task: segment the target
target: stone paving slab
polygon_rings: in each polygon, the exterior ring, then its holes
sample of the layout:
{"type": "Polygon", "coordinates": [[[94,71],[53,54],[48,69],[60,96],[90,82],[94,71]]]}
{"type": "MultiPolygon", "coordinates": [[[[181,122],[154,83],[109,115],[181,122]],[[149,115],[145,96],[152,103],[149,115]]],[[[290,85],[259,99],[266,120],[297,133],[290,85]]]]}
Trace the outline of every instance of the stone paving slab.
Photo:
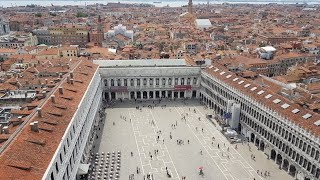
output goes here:
{"type": "MultiPolygon", "coordinates": [[[[210,110],[204,108],[196,101],[188,101],[187,105],[180,101],[171,101],[161,102],[162,105],[166,104],[168,108],[162,108],[158,106],[153,109],[145,107],[141,110],[136,110],[135,106],[149,105],[153,103],[151,101],[140,104],[136,104],[133,102],[118,103],[112,108],[106,110],[106,118],[102,133],[101,142],[97,146],[97,151],[102,152],[121,151],[122,155],[121,159],[122,163],[120,180],[127,180],[130,174],[134,174],[135,180],[143,180],[145,176],[149,173],[157,180],[171,180],[180,179],[185,175],[187,180],[253,180],[254,177],[257,180],[265,179],[258,175],[246,153],[239,153],[245,150],[240,144],[237,151],[226,139],[212,123],[207,120],[205,116],[210,110]],[[204,176],[199,175],[199,167],[203,167],[204,172],[204,176]],[[183,140],[185,145],[177,145],[177,140],[183,140]],[[170,179],[166,174],[166,166],[172,177],[170,179]],[[136,173],[136,168],[140,168],[141,173],[136,173]],[[172,124],[178,124],[174,129],[172,124]],[[155,150],[158,150],[158,155],[155,154],[155,150]],[[173,136],[170,140],[170,132],[173,136]],[[185,121],[181,118],[185,116],[185,121]],[[196,113],[192,112],[195,108],[196,113]],[[125,120],[119,116],[125,117],[125,120]],[[111,124],[115,121],[115,125],[111,124]],[[189,139],[190,143],[186,143],[189,139]],[[202,151],[202,156],[199,152],[202,151]]],[[[291,179],[279,170],[278,170],[276,179],[288,180],[291,179]]],[[[262,168],[264,164],[256,166],[262,168]]]]}

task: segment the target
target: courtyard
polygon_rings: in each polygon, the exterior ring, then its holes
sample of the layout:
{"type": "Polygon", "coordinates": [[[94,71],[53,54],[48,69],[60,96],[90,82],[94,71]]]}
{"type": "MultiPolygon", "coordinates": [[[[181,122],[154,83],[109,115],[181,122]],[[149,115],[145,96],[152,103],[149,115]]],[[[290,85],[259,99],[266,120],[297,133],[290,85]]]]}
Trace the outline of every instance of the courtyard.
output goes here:
{"type": "Polygon", "coordinates": [[[109,152],[121,152],[121,166],[119,179],[124,180],[131,178],[137,180],[145,180],[148,174],[156,180],[177,179],[184,177],[189,180],[197,180],[201,179],[210,180],[232,180],[275,179],[287,180],[294,179],[290,176],[271,160],[267,159],[265,154],[257,149],[253,144],[243,143],[231,144],[220,131],[222,129],[217,125],[215,125],[206,118],[206,114],[213,114],[212,110],[208,109],[201,105],[198,100],[176,101],[162,100],[159,104],[159,100],[150,101],[136,102],[134,101],[118,102],[106,109],[106,118],[104,122],[100,124],[98,139],[95,146],[94,153],[109,152]],[[265,171],[269,172],[270,176],[264,176],[265,171]],[[199,173],[201,168],[203,172],[202,176],[199,173]],[[255,156],[254,161],[250,156],[255,156]],[[157,103],[156,107],[150,108],[155,105],[157,103]],[[137,167],[139,171],[137,174],[137,167]]]}

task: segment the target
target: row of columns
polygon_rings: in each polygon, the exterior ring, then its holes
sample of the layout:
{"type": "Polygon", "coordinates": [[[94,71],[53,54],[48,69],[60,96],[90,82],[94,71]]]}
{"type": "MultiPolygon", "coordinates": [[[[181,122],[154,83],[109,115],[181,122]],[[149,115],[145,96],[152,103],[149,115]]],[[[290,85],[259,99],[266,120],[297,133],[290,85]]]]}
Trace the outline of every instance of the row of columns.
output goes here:
{"type": "MultiPolygon", "coordinates": [[[[133,92],[134,94],[134,99],[138,99],[138,92],[140,92],[140,96],[139,99],[155,99],[159,98],[163,98],[163,94],[162,93],[163,91],[131,91],[127,92],[107,92],[108,94],[108,99],[109,101],[112,100],[112,93],[116,93],[114,94],[115,98],[114,98],[115,100],[122,99],[127,99],[131,100],[131,93],[133,92]],[[152,98],[151,98],[150,93],[151,92],[153,92],[153,94],[152,98]],[[144,93],[146,92],[146,98],[144,97],[144,93]],[[156,95],[157,92],[159,93],[158,98],[156,95]]],[[[183,98],[191,98],[194,91],[186,91],[188,90],[182,91],[170,91],[166,90],[165,93],[165,98],[169,98],[170,97],[171,99],[178,98],[178,99],[183,98]],[[181,92],[183,92],[183,97],[180,95],[182,95],[181,92]],[[175,96],[175,93],[177,93],[177,96],[175,96]]],[[[105,95],[104,98],[106,99],[105,95]]]]}
{"type": "Polygon", "coordinates": [[[189,85],[198,84],[199,78],[194,77],[178,77],[178,83],[176,85],[175,80],[177,77],[163,78],[159,77],[159,78],[130,78],[126,79],[127,81],[126,85],[124,80],[122,77],[120,80],[120,85],[118,82],[119,79],[108,79],[107,82],[108,83],[104,85],[111,88],[111,81],[113,80],[114,82],[113,86],[131,86],[131,79],[135,80],[134,81],[133,85],[134,87],[138,86],[154,86],[152,87],[159,86],[178,85],[189,85]],[[138,85],[137,80],[139,79],[140,81],[140,85],[138,85]],[[159,79],[159,82],[157,86],[156,79],[159,79]],[[146,79],[146,85],[144,85],[144,79],[146,79]],[[152,85],[150,85],[150,79],[152,79],[152,85]],[[182,78],[184,79],[184,81],[183,83],[181,82],[182,78]],[[188,83],[188,78],[190,78],[190,83],[188,83]],[[163,79],[165,79],[165,83],[163,85],[163,79]],[[169,85],[169,79],[171,79],[171,83],[169,85]]]}
{"type": "MultiPolygon", "coordinates": [[[[269,151],[270,153],[269,158],[270,156],[272,160],[273,159],[271,155],[273,154],[273,152],[271,151],[274,151],[274,161],[278,164],[279,164],[279,169],[287,170],[285,171],[290,174],[296,179],[297,179],[298,172],[297,167],[287,159],[285,159],[283,154],[279,153],[275,150],[274,149],[270,151],[269,151]],[[294,167],[294,171],[293,172],[289,171],[294,167]],[[284,163],[287,162],[287,164],[284,163]],[[288,169],[285,169],[286,168],[288,169]]],[[[261,150],[261,144],[264,143],[264,149],[261,151],[264,151],[267,147],[268,145],[266,144],[260,139],[254,135],[254,137],[249,139],[253,141],[255,145],[257,145],[259,150],[261,150]],[[256,142],[259,141],[259,143],[256,142]]],[[[301,165],[301,168],[305,167],[300,162],[302,157],[304,161],[305,160],[303,156],[299,156],[297,161],[296,159],[298,154],[293,154],[291,155],[293,156],[289,155],[293,160],[293,161],[299,163],[297,164],[301,165]]],[[[313,175],[313,176],[317,176],[317,171],[319,171],[315,166],[311,164],[309,170],[307,171],[313,175]],[[314,171],[311,170],[314,169],[314,171]]],[[[305,176],[303,172],[302,171],[298,173],[304,176],[305,176]]],[[[302,163],[304,163],[303,161],[302,163]]]]}
{"type": "MultiPolygon", "coordinates": [[[[256,138],[256,136],[254,136],[253,141],[255,145],[256,143],[259,148],[260,151],[262,144],[263,142],[264,144],[263,152],[265,150],[267,145],[260,139],[256,138]],[[257,141],[258,139],[259,143],[257,141]]],[[[285,164],[284,165],[285,161],[282,156],[281,154],[278,158],[278,154],[276,152],[275,158],[275,162],[280,161],[280,157],[281,159],[281,163],[279,164],[279,168],[282,169],[283,169],[285,164]]],[[[211,107],[213,104],[213,102],[208,99],[205,95],[201,94],[200,97],[204,103],[208,104],[211,107]]],[[[295,171],[293,175],[296,179],[298,172],[295,166],[289,163],[288,159],[287,161],[288,163],[286,167],[287,168],[286,170],[289,174],[290,170],[290,168],[292,165],[295,169],[295,171]]],[[[218,110],[214,108],[215,112],[216,111],[218,110]]],[[[251,141],[251,136],[250,139],[251,141]]],[[[270,154],[271,156],[271,151],[270,154]]]]}
{"type": "MultiPolygon", "coordinates": [[[[282,155],[278,154],[275,155],[275,160],[279,166],[280,169],[287,168],[286,171],[289,172],[291,168],[291,173],[296,179],[298,172],[296,167],[294,164],[296,163],[292,163],[290,164],[288,159],[284,159],[282,155]]],[[[317,178],[319,178],[317,173],[318,171],[318,169],[313,165],[309,162],[304,159],[303,160],[305,160],[301,163],[299,163],[301,160],[301,158],[305,158],[302,156],[300,156],[300,161],[298,161],[298,163],[310,173],[317,178]]],[[[261,151],[262,149],[264,152],[268,145],[260,139],[254,136],[252,139],[255,145],[257,145],[261,151]]],[[[209,97],[210,97],[210,95],[208,96],[204,94],[201,94],[200,96],[202,101],[211,107],[217,102],[212,102],[209,97]]],[[[303,176],[307,176],[302,171],[298,173],[302,175],[303,176]]],[[[219,111],[219,108],[214,108],[215,112],[219,111]]],[[[256,129],[254,129],[258,134],[260,131],[256,129]]],[[[319,173],[320,175],[320,171],[319,169],[319,173]]],[[[251,141],[251,136],[250,139],[251,141]]]]}

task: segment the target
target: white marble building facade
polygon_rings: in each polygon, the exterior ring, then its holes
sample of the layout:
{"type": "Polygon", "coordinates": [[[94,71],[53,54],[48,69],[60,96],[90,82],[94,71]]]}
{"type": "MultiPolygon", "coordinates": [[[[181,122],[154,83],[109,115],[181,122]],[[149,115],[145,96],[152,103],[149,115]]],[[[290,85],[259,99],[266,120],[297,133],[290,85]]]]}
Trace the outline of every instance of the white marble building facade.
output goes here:
{"type": "MultiPolygon", "coordinates": [[[[87,156],[91,148],[92,133],[97,120],[101,105],[102,100],[110,101],[125,100],[156,100],[162,98],[180,99],[187,98],[192,98],[199,99],[210,107],[216,115],[222,117],[229,111],[238,112],[233,116],[231,125],[252,142],[282,169],[288,172],[294,179],[303,180],[316,180],[320,178],[320,138],[313,135],[293,123],[273,110],[264,105],[264,102],[258,102],[243,92],[244,89],[238,89],[228,84],[222,80],[222,77],[227,79],[239,85],[241,84],[246,88],[246,83],[242,84],[243,80],[226,72],[216,69],[217,76],[213,76],[200,67],[187,65],[184,60],[115,60],[109,61],[103,60],[93,61],[100,66],[81,102],[77,111],[66,132],[43,178],[49,180],[52,174],[59,179],[75,179],[79,165],[86,162],[87,156]]],[[[250,91],[263,95],[263,90],[250,87],[250,91]]]]}
{"type": "Polygon", "coordinates": [[[165,98],[177,99],[182,98],[198,98],[199,93],[200,79],[199,73],[200,69],[197,67],[121,67],[117,68],[100,68],[100,73],[103,79],[104,91],[104,97],[108,100],[120,100],[118,99],[126,100],[130,100],[134,99],[141,100],[165,98]]]}
{"type": "Polygon", "coordinates": [[[93,135],[95,121],[99,120],[99,111],[101,111],[102,95],[102,83],[100,75],[97,69],[92,79],[87,90],[84,95],[79,105],[77,110],[68,126],[56,151],[42,179],[45,180],[51,180],[55,177],[54,179],[64,180],[69,179],[76,179],[77,174],[80,164],[85,164],[90,152],[91,147],[92,143],[91,139],[92,133],[93,135]]]}
{"type": "MultiPolygon", "coordinates": [[[[253,142],[258,148],[266,154],[268,158],[274,161],[278,164],[280,169],[287,171],[294,179],[303,180],[318,180],[320,177],[320,137],[313,136],[308,132],[277,113],[263,104],[265,102],[257,102],[243,92],[229,85],[220,79],[213,76],[205,72],[201,72],[201,84],[200,97],[201,101],[208,105],[218,117],[222,118],[227,113],[228,102],[233,101],[240,105],[241,112],[239,116],[240,122],[238,130],[243,136],[247,137],[249,141],[253,142]]],[[[239,78],[232,78],[237,83],[243,81],[239,78]]],[[[223,73],[218,70],[217,73],[221,75],[223,73]]],[[[264,90],[256,91],[262,94],[264,90]]]]}

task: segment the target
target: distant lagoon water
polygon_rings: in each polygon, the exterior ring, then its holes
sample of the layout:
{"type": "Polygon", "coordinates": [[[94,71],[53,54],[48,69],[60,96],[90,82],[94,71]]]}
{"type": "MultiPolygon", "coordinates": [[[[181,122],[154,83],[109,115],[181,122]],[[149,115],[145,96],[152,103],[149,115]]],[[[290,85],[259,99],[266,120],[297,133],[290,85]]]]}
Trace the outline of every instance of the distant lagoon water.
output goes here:
{"type": "MultiPolygon", "coordinates": [[[[33,4],[37,5],[46,6],[57,5],[61,6],[66,5],[80,5],[80,6],[96,4],[119,3],[117,2],[124,3],[143,3],[152,4],[158,7],[168,6],[173,7],[178,7],[183,6],[188,4],[188,0],[106,0],[102,1],[90,0],[24,0],[26,1],[20,0],[0,0],[0,7],[1,7],[24,6],[33,4]],[[162,2],[160,3],[153,3],[155,2],[162,2]]],[[[233,3],[246,4],[267,4],[271,3],[286,4],[293,4],[298,3],[300,4],[306,2],[309,4],[320,4],[320,0],[316,0],[308,1],[310,0],[302,1],[304,0],[299,1],[289,0],[259,0],[255,1],[249,0],[209,0],[210,5],[211,4],[233,3]]],[[[194,5],[195,4],[207,4],[208,0],[193,0],[194,5]]]]}

